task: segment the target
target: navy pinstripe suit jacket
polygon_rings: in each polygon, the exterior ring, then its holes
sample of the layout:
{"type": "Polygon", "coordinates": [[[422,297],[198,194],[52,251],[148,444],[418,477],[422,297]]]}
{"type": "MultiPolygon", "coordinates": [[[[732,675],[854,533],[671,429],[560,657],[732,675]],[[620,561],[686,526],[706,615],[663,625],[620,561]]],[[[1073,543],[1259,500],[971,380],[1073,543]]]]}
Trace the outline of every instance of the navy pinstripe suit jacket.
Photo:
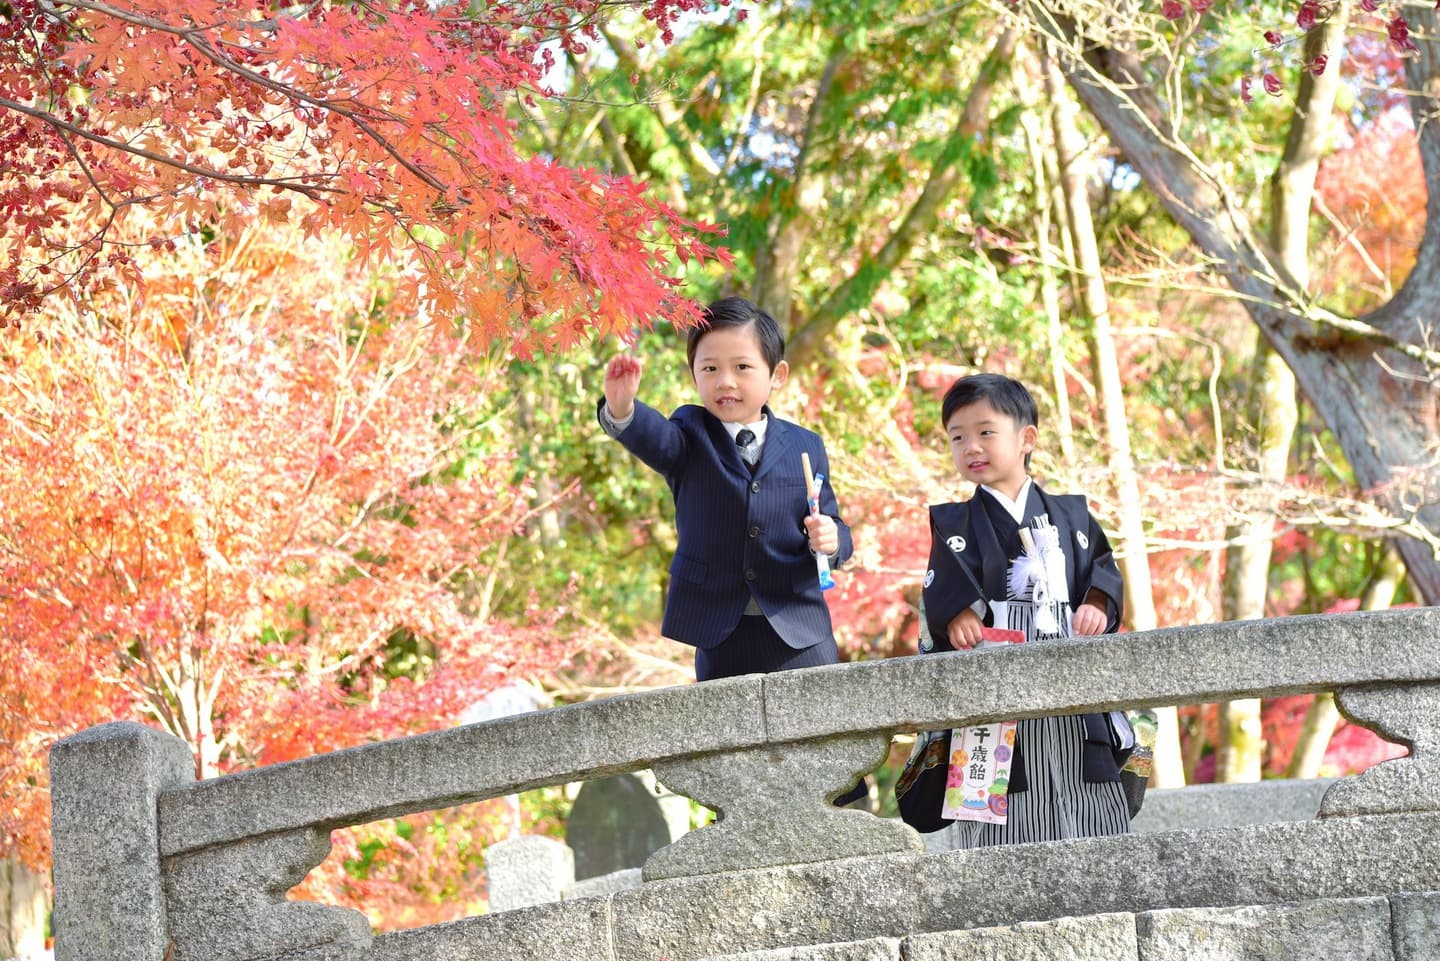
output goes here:
{"type": "Polygon", "coordinates": [[[838,564],[852,555],[853,542],[828,481],[830,466],[819,435],[764,410],[769,420],[764,444],[753,476],[721,422],[699,405],[684,405],[668,418],[637,400],[633,419],[617,437],[624,447],[667,480],[675,502],[678,545],[672,563],[662,628],[664,636],[701,648],[713,648],[733,633],[752,595],[775,630],[790,648],[804,649],[833,636],[829,611],[820,589],[816,565],[802,527],[808,504],[801,452],[808,452],[812,469],[828,478],[821,491],[820,509],[836,521],[840,542],[838,564]]]}

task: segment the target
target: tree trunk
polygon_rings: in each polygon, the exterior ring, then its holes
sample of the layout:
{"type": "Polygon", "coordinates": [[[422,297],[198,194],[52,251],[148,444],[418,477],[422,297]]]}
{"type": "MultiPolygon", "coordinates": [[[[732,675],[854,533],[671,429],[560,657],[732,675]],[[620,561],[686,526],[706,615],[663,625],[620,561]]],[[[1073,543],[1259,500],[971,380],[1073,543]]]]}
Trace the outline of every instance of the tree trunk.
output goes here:
{"type": "MultiPolygon", "coordinates": [[[[836,72],[847,56],[843,42],[837,39],[827,60],[809,108],[792,179],[784,202],[778,205],[768,244],[757,253],[753,295],[757,303],[788,328],[792,314],[795,278],[798,274],[803,252],[824,199],[827,183],[808,163],[816,129],[827,105],[836,72]]],[[[799,363],[791,351],[792,364],[799,363]]]]}
{"type": "Polygon", "coordinates": [[[548,552],[562,545],[562,522],[555,503],[556,488],[539,440],[544,434],[536,421],[535,410],[545,401],[536,399],[548,393],[553,397],[555,392],[550,383],[548,368],[538,367],[539,384],[535,376],[523,376],[516,367],[511,367],[510,377],[516,400],[515,411],[518,438],[523,454],[530,464],[529,473],[533,480],[535,495],[533,503],[538,509],[535,524],[542,548],[548,552]]]}
{"type": "Polygon", "coordinates": [[[1440,389],[1432,372],[1440,365],[1440,329],[1440,127],[1427,121],[1438,112],[1435,96],[1440,39],[1434,10],[1422,6],[1405,8],[1419,55],[1404,60],[1429,194],[1425,232],[1411,273],[1393,300],[1365,317],[1342,317],[1315,305],[1287,267],[1249,224],[1220,172],[1205,165],[1176,131],[1141,64],[1132,54],[1094,37],[1081,37],[1075,23],[1038,0],[1031,5],[1037,27],[1057,40],[1064,50],[1063,67],[1073,89],[1141,178],[1235,291],[1268,341],[1294,372],[1299,385],[1338,440],[1361,488],[1373,491],[1376,502],[1401,520],[1404,537],[1398,544],[1413,583],[1427,603],[1440,603],[1440,466],[1433,453],[1440,441],[1440,389]]]}
{"type": "MultiPolygon", "coordinates": [[[[1254,466],[1261,484],[1283,481],[1288,472],[1288,457],[1298,419],[1294,375],[1279,356],[1269,349],[1257,331],[1253,380],[1255,399],[1250,405],[1258,431],[1258,461],[1254,466]]],[[[1228,527],[1222,610],[1225,620],[1261,619],[1266,614],[1275,514],[1260,511],[1228,527]]],[[[1220,740],[1215,781],[1227,783],[1260,781],[1264,741],[1261,724],[1261,699],[1247,698],[1220,705],[1220,740]]],[[[1289,220],[1284,211],[1294,199],[1281,200],[1279,185],[1285,175],[1288,157],[1276,174],[1276,225],[1289,220]]],[[[1293,266],[1297,278],[1307,277],[1308,269],[1303,246],[1296,251],[1293,266]]],[[[1303,190],[1307,204],[1314,172],[1303,190]]],[[[1286,250],[1288,245],[1277,242],[1277,249],[1286,250]]]]}
{"type": "Polygon", "coordinates": [[[1057,250],[1052,239],[1052,227],[1062,239],[1069,237],[1064,212],[1064,197],[1058,181],[1059,164],[1055,157],[1053,140],[1045,136],[1031,108],[1035,106],[1035,100],[1026,89],[1027,110],[1021,119],[1032,167],[1031,176],[1036,203],[1035,228],[1040,293],[1047,321],[1047,342],[1050,372],[1055,408],[1055,434],[1062,463],[1073,463],[1076,455],[1073,437],[1072,416],[1068,395],[1067,366],[1064,345],[1064,326],[1057,280],[1050,265],[1054,263],[1073,263],[1068,256],[1070,245],[1067,238],[1062,250],[1057,250]]]}
{"type": "Polygon", "coordinates": [[[919,197],[876,253],[864,255],[854,271],[792,332],[787,351],[793,365],[802,366],[815,357],[833,329],[861,303],[866,303],[887,275],[899,265],[918,242],[933,232],[941,213],[964,175],[955,163],[988,128],[989,106],[1003,67],[1009,63],[1018,42],[1018,32],[1012,29],[1003,32],[980,68],[968,94],[964,108],[933,168],[919,197]]]}
{"type": "MultiPolygon", "coordinates": [[[[1339,64],[1347,9],[1342,5],[1305,37],[1305,61],[1324,55],[1337,66],[1318,77],[1306,72],[1302,76],[1284,152],[1271,183],[1271,245],[1301,290],[1309,287],[1309,228],[1315,180],[1333,122],[1334,100],[1339,84],[1339,64]]],[[[1257,470],[1261,483],[1282,482],[1288,473],[1289,453],[1299,416],[1294,375],[1280,357],[1268,349],[1258,335],[1254,368],[1255,399],[1250,406],[1260,435],[1257,470]]],[[[1275,520],[1272,511],[1249,515],[1228,530],[1223,608],[1227,620],[1264,618],[1275,520]]],[[[1216,778],[1220,782],[1260,781],[1264,745],[1260,699],[1250,698],[1222,705],[1220,716],[1221,735],[1216,778]]]]}
{"type": "Polygon", "coordinates": [[[4,859],[0,861],[0,958],[17,958],[38,957],[44,952],[48,906],[48,896],[44,879],[16,860],[4,859]]]}
{"type": "MultiPolygon", "coordinates": [[[[1153,599],[1139,488],[1130,448],[1122,382],[1110,322],[1109,303],[1093,225],[1088,186],[1093,167],[1074,117],[1076,110],[1052,57],[1045,57],[1047,81],[1061,171],[1060,180],[1080,278],[1080,303],[1091,324],[1091,353],[1102,412],[1109,464],[1116,494],[1118,555],[1124,581],[1124,600],[1128,622],[1135,630],[1149,630],[1159,626],[1153,599]]],[[[1159,720],[1153,778],[1156,787],[1178,787],[1184,784],[1175,707],[1156,709],[1159,720]]]]}

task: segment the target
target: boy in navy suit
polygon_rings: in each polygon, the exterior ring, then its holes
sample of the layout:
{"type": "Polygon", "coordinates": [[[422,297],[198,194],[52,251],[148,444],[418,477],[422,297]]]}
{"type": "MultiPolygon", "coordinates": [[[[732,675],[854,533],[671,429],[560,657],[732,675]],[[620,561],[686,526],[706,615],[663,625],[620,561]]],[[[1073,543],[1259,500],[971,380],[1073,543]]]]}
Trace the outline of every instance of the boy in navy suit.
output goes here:
{"type": "Polygon", "coordinates": [[[668,418],[637,400],[642,363],[625,354],[609,361],[598,416],[603,429],[667,481],[675,501],[678,544],[672,564],[661,633],[696,648],[695,668],[697,681],[837,663],[838,657],[829,611],[821,592],[814,553],[827,554],[833,567],[852,554],[852,540],[831,489],[826,451],[818,434],[772,415],[767,402],[788,376],[783,337],[774,318],[746,299],[732,296],[707,307],[704,324],[689,331],[687,358],[701,404],[681,406],[668,418]],[[813,469],[827,478],[820,491],[820,515],[809,515],[801,453],[807,453],[813,469]]]}

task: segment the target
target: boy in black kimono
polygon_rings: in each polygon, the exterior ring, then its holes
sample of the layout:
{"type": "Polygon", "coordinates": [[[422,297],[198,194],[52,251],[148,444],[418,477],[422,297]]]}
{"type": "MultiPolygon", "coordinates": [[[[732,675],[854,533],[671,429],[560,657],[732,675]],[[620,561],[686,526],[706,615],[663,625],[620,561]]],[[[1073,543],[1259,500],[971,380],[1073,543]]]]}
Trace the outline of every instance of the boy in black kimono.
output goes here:
{"type": "MultiPolygon", "coordinates": [[[[955,466],[963,478],[977,486],[970,500],[930,507],[932,545],[923,593],[927,632],[922,632],[921,650],[967,650],[979,644],[982,625],[1023,631],[1028,642],[1111,632],[1119,627],[1123,596],[1121,577],[1106,538],[1081,495],[1047,495],[1028,475],[1030,455],[1038,443],[1038,418],[1034,399],[1020,382],[995,374],[978,374],[960,378],[943,397],[942,418],[955,466]]],[[[1122,713],[1021,719],[1011,771],[1006,824],[960,821],[961,843],[966,847],[1128,833],[1129,814],[1118,771],[1132,737],[1122,713]]]]}

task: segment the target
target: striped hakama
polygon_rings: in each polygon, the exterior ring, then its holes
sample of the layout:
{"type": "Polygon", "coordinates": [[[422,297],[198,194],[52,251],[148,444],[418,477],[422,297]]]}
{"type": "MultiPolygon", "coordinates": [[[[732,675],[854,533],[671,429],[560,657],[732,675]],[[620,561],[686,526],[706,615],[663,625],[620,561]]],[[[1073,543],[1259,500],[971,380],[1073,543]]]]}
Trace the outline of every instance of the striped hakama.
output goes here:
{"type": "Polygon", "coordinates": [[[1130,816],[1121,782],[1085,782],[1082,776],[1082,750],[1085,732],[1081,716],[1069,715],[1019,720],[1016,740],[1024,745],[1021,758],[1028,781],[1028,789],[1008,796],[1007,823],[1003,825],[961,820],[954,824],[956,847],[966,848],[1130,833],[1130,816]]]}

